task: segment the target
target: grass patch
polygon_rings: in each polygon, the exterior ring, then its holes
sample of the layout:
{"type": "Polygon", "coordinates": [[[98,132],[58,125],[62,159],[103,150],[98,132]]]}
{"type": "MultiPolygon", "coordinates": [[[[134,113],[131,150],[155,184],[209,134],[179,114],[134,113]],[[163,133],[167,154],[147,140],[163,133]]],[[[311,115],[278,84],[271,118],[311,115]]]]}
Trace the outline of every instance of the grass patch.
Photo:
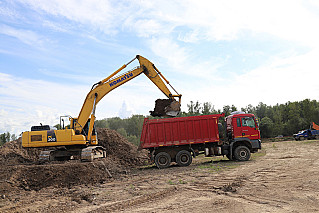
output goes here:
{"type": "Polygon", "coordinates": [[[260,157],[262,157],[266,155],[266,150],[264,149],[260,150],[259,152],[253,153],[251,155],[251,160],[255,160],[259,158],[260,157]]]}
{"type": "MultiPolygon", "coordinates": [[[[210,173],[211,172],[215,173],[216,172],[220,172],[226,170],[233,169],[244,164],[246,162],[244,161],[231,161],[229,160],[225,157],[220,157],[217,159],[211,159],[213,160],[208,162],[204,162],[196,167],[199,169],[208,169],[210,173]]],[[[266,151],[267,150],[263,149],[258,152],[254,153],[251,154],[251,159],[249,160],[255,160],[266,155],[266,151]]]]}
{"type": "Polygon", "coordinates": [[[319,141],[317,140],[304,140],[306,141],[302,141],[302,143],[307,144],[316,144],[314,143],[319,144],[319,141]]]}
{"type": "Polygon", "coordinates": [[[175,185],[175,184],[172,180],[168,180],[168,184],[171,185],[175,185]]]}
{"type": "Polygon", "coordinates": [[[181,179],[180,178],[177,182],[177,180],[173,181],[174,180],[169,180],[166,182],[170,185],[185,184],[187,184],[187,182],[181,179]]]}

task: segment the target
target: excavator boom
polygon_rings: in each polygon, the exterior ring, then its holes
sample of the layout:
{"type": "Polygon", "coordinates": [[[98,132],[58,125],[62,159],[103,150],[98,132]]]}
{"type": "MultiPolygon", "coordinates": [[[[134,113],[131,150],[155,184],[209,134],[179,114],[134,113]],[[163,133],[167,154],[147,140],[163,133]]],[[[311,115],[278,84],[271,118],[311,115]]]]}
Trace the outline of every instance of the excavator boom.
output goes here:
{"type": "Polygon", "coordinates": [[[169,86],[170,84],[166,79],[151,62],[147,59],[138,55],[128,63],[124,65],[108,77],[98,83],[94,84],[90,92],[88,93],[78,117],[77,121],[75,124],[75,130],[81,132],[90,117],[90,115],[98,102],[107,94],[114,89],[120,86],[138,76],[143,73],[160,89],[169,100],[170,101],[165,102],[165,101],[155,106],[154,113],[150,112],[152,116],[175,116],[179,114],[180,110],[180,105],[181,95],[177,93],[173,87],[173,89],[177,94],[173,95],[168,88],[164,82],[165,81],[169,86]],[[119,76],[115,76],[129,64],[136,59],[138,59],[140,66],[119,76]],[[179,101],[177,104],[175,98],[178,97],[179,101]]]}

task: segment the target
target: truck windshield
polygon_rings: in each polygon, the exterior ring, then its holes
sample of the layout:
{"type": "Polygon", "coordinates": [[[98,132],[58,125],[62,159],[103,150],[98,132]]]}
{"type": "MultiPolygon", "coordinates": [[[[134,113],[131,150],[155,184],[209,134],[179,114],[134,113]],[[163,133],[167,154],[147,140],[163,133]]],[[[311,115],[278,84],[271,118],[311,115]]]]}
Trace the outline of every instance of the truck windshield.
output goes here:
{"type": "Polygon", "coordinates": [[[242,118],[242,126],[246,126],[254,128],[256,127],[254,119],[251,117],[246,117],[242,118]]]}

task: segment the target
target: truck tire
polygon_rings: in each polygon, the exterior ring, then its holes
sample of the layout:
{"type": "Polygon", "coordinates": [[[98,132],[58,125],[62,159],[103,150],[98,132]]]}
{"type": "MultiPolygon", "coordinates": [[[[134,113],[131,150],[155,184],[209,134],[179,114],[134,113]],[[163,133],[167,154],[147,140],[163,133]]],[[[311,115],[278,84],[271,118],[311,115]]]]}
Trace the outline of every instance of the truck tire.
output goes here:
{"type": "Polygon", "coordinates": [[[226,155],[227,159],[230,160],[233,160],[233,158],[231,159],[230,154],[226,155]]]}
{"type": "Polygon", "coordinates": [[[169,154],[165,152],[161,152],[157,154],[156,153],[155,159],[155,163],[158,168],[161,169],[169,167],[169,166],[171,163],[171,158],[169,154]]]}
{"type": "Polygon", "coordinates": [[[236,160],[241,161],[248,161],[250,158],[251,154],[249,149],[245,146],[239,146],[235,148],[234,152],[234,156],[236,160]]]}
{"type": "Polygon", "coordinates": [[[182,150],[178,152],[176,156],[176,162],[178,165],[183,167],[184,166],[189,166],[192,162],[192,157],[190,152],[186,150],[182,150]]]}

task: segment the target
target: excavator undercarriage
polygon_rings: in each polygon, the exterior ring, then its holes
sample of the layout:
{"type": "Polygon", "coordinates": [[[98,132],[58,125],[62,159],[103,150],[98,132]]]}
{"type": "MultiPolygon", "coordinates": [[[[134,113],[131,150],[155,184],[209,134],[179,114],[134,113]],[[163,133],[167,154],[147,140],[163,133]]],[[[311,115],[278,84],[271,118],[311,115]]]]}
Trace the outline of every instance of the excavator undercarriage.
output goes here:
{"type": "Polygon", "coordinates": [[[100,146],[88,146],[90,147],[82,148],[74,148],[58,147],[54,149],[42,151],[40,152],[39,159],[40,162],[57,161],[61,161],[73,159],[75,160],[88,161],[93,161],[94,159],[101,158],[106,158],[106,151],[104,147],[100,146]]]}

